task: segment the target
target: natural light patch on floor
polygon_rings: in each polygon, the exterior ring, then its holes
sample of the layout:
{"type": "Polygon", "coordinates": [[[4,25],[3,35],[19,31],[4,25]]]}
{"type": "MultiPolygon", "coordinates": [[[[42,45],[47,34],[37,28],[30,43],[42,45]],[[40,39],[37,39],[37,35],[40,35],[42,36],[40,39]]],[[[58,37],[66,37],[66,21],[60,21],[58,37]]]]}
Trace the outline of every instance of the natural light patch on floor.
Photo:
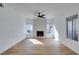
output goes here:
{"type": "Polygon", "coordinates": [[[45,44],[36,39],[28,39],[34,44],[45,44]]]}

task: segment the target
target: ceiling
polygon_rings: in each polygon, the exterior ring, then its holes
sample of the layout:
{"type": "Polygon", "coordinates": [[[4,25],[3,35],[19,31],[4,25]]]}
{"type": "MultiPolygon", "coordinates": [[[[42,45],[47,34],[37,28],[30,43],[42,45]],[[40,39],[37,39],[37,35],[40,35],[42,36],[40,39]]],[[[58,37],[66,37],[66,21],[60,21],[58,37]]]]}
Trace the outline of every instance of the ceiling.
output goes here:
{"type": "Polygon", "coordinates": [[[5,7],[7,8],[11,8],[18,12],[21,16],[27,19],[33,19],[34,15],[34,12],[37,11],[42,11],[46,14],[46,18],[49,19],[53,19],[57,16],[61,14],[63,14],[69,11],[77,10],[78,9],[79,11],[78,7],[79,9],[79,4],[77,3],[69,3],[71,4],[65,3],[5,3],[5,7]]]}

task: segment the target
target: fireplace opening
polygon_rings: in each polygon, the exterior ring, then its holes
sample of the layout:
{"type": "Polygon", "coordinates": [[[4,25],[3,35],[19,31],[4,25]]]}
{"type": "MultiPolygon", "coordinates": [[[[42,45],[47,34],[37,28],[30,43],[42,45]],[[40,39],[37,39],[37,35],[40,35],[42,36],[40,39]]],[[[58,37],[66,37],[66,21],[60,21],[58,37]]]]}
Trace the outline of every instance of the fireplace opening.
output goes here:
{"type": "Polygon", "coordinates": [[[42,31],[37,31],[37,36],[41,36],[39,37],[44,36],[44,32],[42,31]]]}

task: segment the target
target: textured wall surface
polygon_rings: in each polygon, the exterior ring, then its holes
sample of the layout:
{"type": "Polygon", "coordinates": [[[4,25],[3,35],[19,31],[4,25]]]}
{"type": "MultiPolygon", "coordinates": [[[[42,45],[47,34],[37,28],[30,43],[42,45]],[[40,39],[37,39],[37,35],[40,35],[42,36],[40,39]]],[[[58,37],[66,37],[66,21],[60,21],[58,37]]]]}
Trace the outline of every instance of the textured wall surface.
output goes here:
{"type": "Polygon", "coordinates": [[[33,20],[33,37],[37,37],[37,31],[44,31],[44,36],[42,37],[46,37],[47,29],[47,20],[44,18],[38,18],[40,19],[36,18],[34,19],[33,20]]]}

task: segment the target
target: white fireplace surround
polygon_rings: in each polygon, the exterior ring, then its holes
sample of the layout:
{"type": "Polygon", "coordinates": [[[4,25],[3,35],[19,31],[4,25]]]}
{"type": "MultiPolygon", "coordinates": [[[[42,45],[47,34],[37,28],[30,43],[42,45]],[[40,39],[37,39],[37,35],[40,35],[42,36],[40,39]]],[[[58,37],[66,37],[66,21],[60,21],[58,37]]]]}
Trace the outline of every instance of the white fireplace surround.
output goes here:
{"type": "Polygon", "coordinates": [[[34,37],[38,38],[37,33],[37,31],[43,31],[44,32],[44,36],[41,36],[41,38],[45,38],[46,37],[47,29],[47,22],[46,18],[34,18],[33,21],[33,37],[34,37]]]}

